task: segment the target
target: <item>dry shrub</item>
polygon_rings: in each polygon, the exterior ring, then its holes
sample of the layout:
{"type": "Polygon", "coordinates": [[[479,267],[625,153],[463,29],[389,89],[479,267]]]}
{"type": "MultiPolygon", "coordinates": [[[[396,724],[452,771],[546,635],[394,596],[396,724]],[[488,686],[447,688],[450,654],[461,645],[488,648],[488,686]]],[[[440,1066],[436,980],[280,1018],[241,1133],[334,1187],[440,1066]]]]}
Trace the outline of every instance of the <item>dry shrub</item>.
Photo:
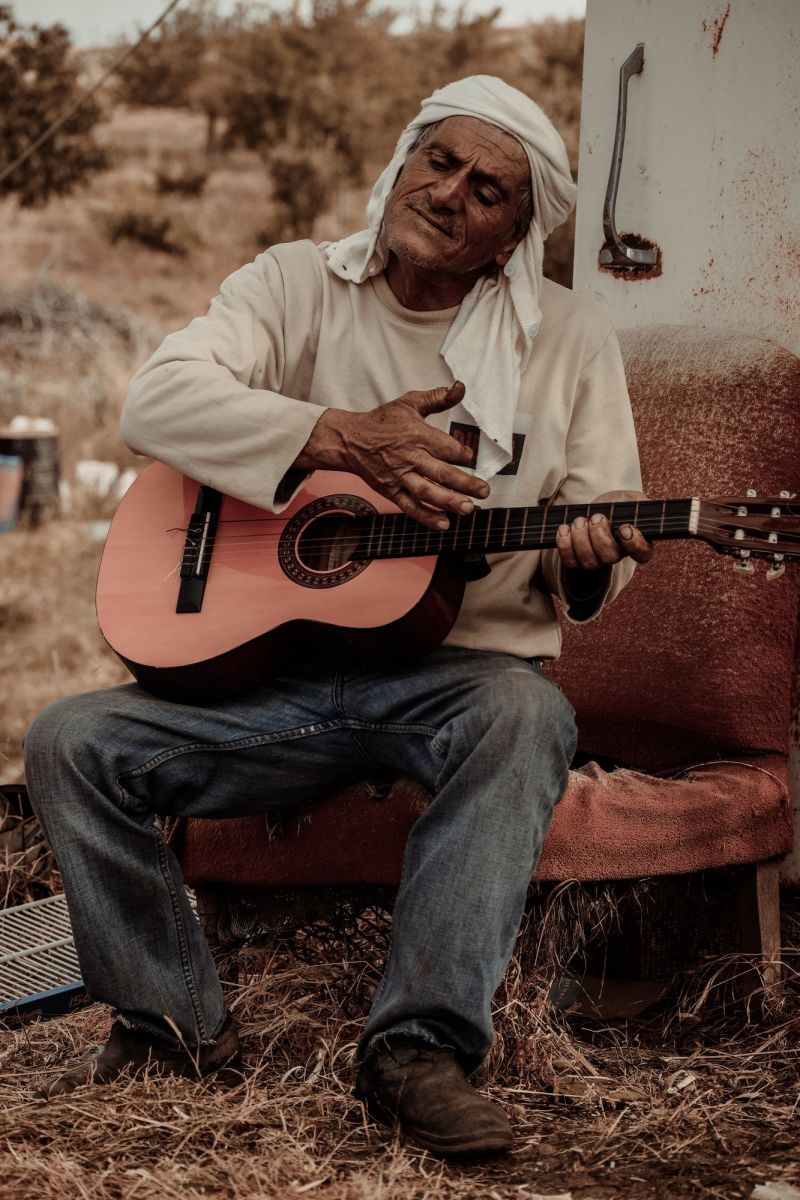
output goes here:
{"type": "Polygon", "coordinates": [[[175,194],[183,196],[197,197],[202,194],[210,174],[208,166],[192,158],[178,157],[162,160],[156,171],[156,190],[158,194],[175,194]]]}
{"type": "Polygon", "coordinates": [[[102,459],[127,467],[135,461],[118,439],[119,414],[129,378],[157,344],[161,333],[149,323],[125,308],[92,303],[70,289],[48,281],[27,291],[0,292],[0,376],[6,384],[0,395],[0,425],[18,413],[52,419],[59,429],[62,476],[69,481],[77,459],[102,459]]]}
{"type": "Polygon", "coordinates": [[[324,211],[333,193],[336,184],[335,159],[320,148],[307,149],[288,142],[271,149],[264,157],[271,185],[272,203],[269,223],[257,237],[267,245],[312,236],[316,218],[324,211]]]}
{"type": "Polygon", "coordinates": [[[184,214],[166,211],[149,203],[136,207],[130,207],[104,214],[112,246],[121,239],[127,239],[138,243],[149,249],[183,257],[189,254],[196,237],[184,214]]]}

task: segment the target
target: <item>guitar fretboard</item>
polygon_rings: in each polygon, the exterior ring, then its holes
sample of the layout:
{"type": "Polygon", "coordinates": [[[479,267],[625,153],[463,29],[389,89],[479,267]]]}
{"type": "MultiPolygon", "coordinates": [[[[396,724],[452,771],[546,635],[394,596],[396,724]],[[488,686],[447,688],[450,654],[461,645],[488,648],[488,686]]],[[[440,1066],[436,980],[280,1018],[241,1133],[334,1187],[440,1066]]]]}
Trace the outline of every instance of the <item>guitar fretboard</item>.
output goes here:
{"type": "Polygon", "coordinates": [[[368,518],[358,518],[355,524],[359,531],[358,547],[350,557],[358,559],[413,557],[446,552],[469,554],[550,548],[556,546],[556,533],[560,525],[569,524],[578,516],[589,518],[596,512],[606,515],[615,534],[623,524],[635,525],[650,540],[691,537],[692,499],[679,499],[524,507],[475,509],[469,516],[451,516],[449,530],[431,529],[402,514],[381,514],[368,518]]]}

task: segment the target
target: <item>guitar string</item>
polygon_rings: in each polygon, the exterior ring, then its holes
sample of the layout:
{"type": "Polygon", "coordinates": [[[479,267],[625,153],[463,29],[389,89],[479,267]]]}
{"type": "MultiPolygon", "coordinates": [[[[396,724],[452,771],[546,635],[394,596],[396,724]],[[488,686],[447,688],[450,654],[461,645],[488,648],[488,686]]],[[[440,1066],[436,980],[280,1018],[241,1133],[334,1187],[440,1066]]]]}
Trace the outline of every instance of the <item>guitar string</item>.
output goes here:
{"type": "MultiPolygon", "coordinates": [[[[739,508],[749,505],[753,507],[780,507],[783,515],[798,517],[800,513],[800,507],[796,512],[790,511],[798,506],[790,505],[780,499],[761,498],[755,501],[744,499],[728,502],[709,500],[700,502],[704,504],[713,505],[717,508],[727,508],[733,513],[739,508]]],[[[245,523],[274,522],[285,522],[291,518],[284,513],[277,515],[267,515],[263,517],[223,518],[217,520],[217,525],[245,523]]],[[[692,497],[661,500],[663,499],[649,497],[645,500],[637,501],[607,501],[598,503],[611,505],[618,504],[660,504],[691,503],[692,497]]],[[[592,507],[596,501],[585,502],[578,501],[568,504],[555,504],[549,507],[592,507]]],[[[363,516],[402,515],[394,512],[387,514],[358,514],[363,516]]],[[[186,533],[187,526],[174,527],[186,533]]],[[[540,511],[546,506],[529,506],[540,511]]],[[[479,509],[475,511],[496,511],[492,509],[479,509]]],[[[333,514],[320,514],[318,516],[335,515],[335,510],[333,514]]],[[[349,516],[354,514],[344,513],[349,516]]]]}
{"type": "MultiPolygon", "coordinates": [[[[403,553],[401,546],[410,532],[372,536],[364,548],[372,552],[364,557],[376,557],[381,550],[390,549],[397,543],[399,552],[395,557],[422,557],[450,550],[470,550],[492,552],[486,547],[469,546],[471,529],[436,530],[420,525],[421,534],[416,537],[431,535],[429,541],[438,537],[449,542],[447,546],[429,546],[420,554],[403,553]]],[[[280,543],[280,535],[253,534],[209,537],[206,543],[206,551],[223,555],[227,558],[247,555],[255,546],[270,546],[280,543]]],[[[779,541],[774,543],[758,537],[756,530],[748,539],[730,539],[731,547],[736,548],[739,541],[758,541],[758,551],[770,554],[778,552],[794,553],[792,546],[800,547],[800,535],[785,533],[779,536],[779,541]]],[[[672,523],[665,522],[662,530],[660,522],[640,522],[637,527],[645,536],[649,534],[686,532],[689,537],[685,520],[672,523]]],[[[306,538],[301,547],[306,551],[331,547],[336,543],[336,536],[306,538]]],[[[699,521],[698,535],[719,533],[718,523],[699,521]]],[[[511,525],[502,533],[505,541],[514,541],[515,534],[521,542],[522,527],[515,528],[511,525]]],[[[200,556],[192,546],[182,559],[185,566],[193,565],[200,556]]],[[[518,550],[531,550],[553,548],[554,544],[535,543],[529,546],[519,545],[518,550]]]]}
{"type": "MultiPolygon", "coordinates": [[[[451,527],[445,530],[430,529],[420,523],[417,531],[410,528],[391,531],[381,531],[368,536],[371,548],[389,546],[394,542],[429,534],[431,538],[438,537],[468,540],[477,533],[491,538],[494,533],[500,534],[499,528],[495,531],[480,529],[451,527]]],[[[248,550],[253,543],[266,544],[278,543],[282,540],[283,534],[255,533],[231,535],[209,535],[205,545],[215,548],[240,548],[248,550]]],[[[637,528],[644,533],[673,532],[688,532],[686,518],[662,523],[658,520],[638,522],[637,528]]],[[[330,534],[302,539],[303,546],[310,549],[335,544],[338,535],[330,534]]],[[[513,540],[514,536],[521,538],[524,524],[510,522],[502,532],[503,539],[513,540]]],[[[533,527],[525,530],[525,535],[533,535],[534,531],[533,527]]],[[[359,533],[359,540],[365,536],[363,528],[359,533]]],[[[541,525],[536,533],[541,538],[541,525]]]]}
{"type": "MultiPolygon", "coordinates": [[[[209,535],[205,545],[217,549],[240,548],[249,550],[253,543],[266,544],[278,543],[283,535],[263,533],[232,535],[209,535]]],[[[671,533],[685,532],[690,536],[685,519],[663,523],[659,521],[640,521],[636,527],[644,534],[671,533]]],[[[396,541],[404,541],[413,536],[419,538],[420,534],[410,529],[377,532],[369,537],[369,543],[372,548],[389,546],[396,541]]],[[[468,540],[477,531],[471,528],[450,528],[446,530],[429,529],[420,524],[419,528],[426,536],[468,540]]],[[[308,549],[336,544],[337,534],[305,538],[301,543],[308,549]]],[[[502,532],[503,539],[513,540],[515,536],[522,538],[523,526],[510,523],[502,532]]],[[[720,530],[717,522],[700,520],[697,531],[712,533],[720,530]]],[[[778,536],[789,541],[800,541],[800,534],[784,532],[778,536]]],[[[491,540],[493,531],[477,530],[491,540]]],[[[758,540],[758,530],[751,533],[750,540],[758,540]]],[[[359,534],[359,541],[365,536],[363,529],[359,534]]],[[[535,531],[525,529],[526,536],[535,531]]],[[[541,526],[536,535],[542,537],[541,526]]],[[[780,543],[766,543],[764,545],[776,545],[780,543]]]]}

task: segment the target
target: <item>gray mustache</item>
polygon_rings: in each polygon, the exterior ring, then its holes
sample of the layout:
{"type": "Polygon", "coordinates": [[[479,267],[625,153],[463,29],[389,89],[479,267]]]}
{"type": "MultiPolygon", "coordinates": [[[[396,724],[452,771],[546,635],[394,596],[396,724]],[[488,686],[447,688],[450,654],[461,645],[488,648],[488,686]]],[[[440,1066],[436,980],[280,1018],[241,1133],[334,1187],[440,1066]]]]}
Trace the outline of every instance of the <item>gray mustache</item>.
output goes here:
{"type": "Polygon", "coordinates": [[[458,227],[457,222],[448,221],[436,212],[429,199],[427,201],[423,198],[419,199],[412,197],[406,200],[406,203],[409,208],[427,218],[443,229],[448,236],[453,237],[458,231],[458,227]]]}

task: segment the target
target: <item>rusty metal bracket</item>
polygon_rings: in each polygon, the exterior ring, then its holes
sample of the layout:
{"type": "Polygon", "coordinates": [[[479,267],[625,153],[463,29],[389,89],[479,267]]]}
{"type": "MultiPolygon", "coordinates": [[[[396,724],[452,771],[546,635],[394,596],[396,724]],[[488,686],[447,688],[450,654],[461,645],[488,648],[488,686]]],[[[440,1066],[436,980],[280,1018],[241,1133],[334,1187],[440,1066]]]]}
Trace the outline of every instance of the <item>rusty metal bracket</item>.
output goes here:
{"type": "Polygon", "coordinates": [[[619,92],[616,129],[611,165],[603,210],[604,245],[600,252],[599,261],[602,266],[621,266],[631,268],[643,267],[652,268],[658,261],[659,256],[658,249],[653,247],[640,248],[623,241],[615,228],[615,210],[623,153],[626,127],[628,82],[631,76],[642,72],[644,61],[644,43],[639,43],[620,68],[619,92]]]}

